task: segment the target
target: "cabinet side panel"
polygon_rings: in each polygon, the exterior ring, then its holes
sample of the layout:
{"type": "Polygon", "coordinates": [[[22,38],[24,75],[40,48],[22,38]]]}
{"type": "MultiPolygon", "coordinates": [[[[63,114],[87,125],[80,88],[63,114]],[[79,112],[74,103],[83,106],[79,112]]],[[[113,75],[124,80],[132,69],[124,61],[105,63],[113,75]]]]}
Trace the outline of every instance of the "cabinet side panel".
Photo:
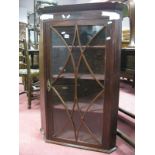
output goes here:
{"type": "Polygon", "coordinates": [[[105,84],[105,94],[104,107],[103,126],[103,145],[104,149],[110,149],[116,146],[116,139],[117,119],[118,112],[119,96],[119,87],[120,67],[120,57],[121,37],[121,21],[119,20],[115,20],[117,21],[112,21],[112,23],[107,26],[107,38],[108,38],[106,42],[106,70],[105,75],[106,73],[105,84]]]}
{"type": "Polygon", "coordinates": [[[41,119],[41,128],[44,132],[45,136],[47,135],[47,129],[46,124],[47,126],[46,119],[46,74],[45,59],[46,61],[45,54],[45,35],[44,37],[45,31],[45,24],[42,20],[41,23],[41,29],[40,34],[39,49],[39,61],[40,77],[40,103],[41,119]]]}

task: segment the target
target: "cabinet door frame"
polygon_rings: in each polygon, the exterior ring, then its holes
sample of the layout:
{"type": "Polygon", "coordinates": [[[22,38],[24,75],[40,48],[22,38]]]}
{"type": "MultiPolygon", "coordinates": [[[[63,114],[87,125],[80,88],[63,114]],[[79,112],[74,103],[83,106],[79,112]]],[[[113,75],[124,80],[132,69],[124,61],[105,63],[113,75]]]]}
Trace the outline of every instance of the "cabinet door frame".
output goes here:
{"type": "Polygon", "coordinates": [[[97,19],[95,20],[81,20],[49,21],[44,21],[41,25],[42,29],[41,34],[40,44],[43,44],[40,48],[42,51],[40,55],[40,59],[43,59],[41,63],[42,65],[41,69],[42,75],[41,74],[42,85],[41,83],[42,90],[41,92],[44,97],[41,102],[42,112],[42,127],[44,131],[46,141],[55,143],[77,147],[79,146],[86,149],[91,149],[106,152],[110,152],[115,149],[116,141],[117,118],[118,112],[119,89],[120,66],[120,59],[121,37],[121,20],[114,20],[108,23],[106,20],[107,25],[106,34],[106,49],[105,54],[106,52],[105,82],[104,112],[103,117],[103,135],[102,133],[103,139],[102,146],[97,147],[89,144],[88,146],[79,145],[79,144],[71,142],[73,144],[69,144],[68,141],[62,140],[60,141],[56,139],[52,138],[53,130],[53,123],[52,125],[53,120],[52,111],[51,113],[52,108],[51,104],[47,103],[51,100],[51,96],[47,89],[47,80],[51,77],[50,56],[50,51],[51,49],[50,44],[51,40],[50,33],[50,26],[60,26],[58,25],[69,26],[75,24],[88,25],[99,24],[103,25],[104,21],[97,19]]]}

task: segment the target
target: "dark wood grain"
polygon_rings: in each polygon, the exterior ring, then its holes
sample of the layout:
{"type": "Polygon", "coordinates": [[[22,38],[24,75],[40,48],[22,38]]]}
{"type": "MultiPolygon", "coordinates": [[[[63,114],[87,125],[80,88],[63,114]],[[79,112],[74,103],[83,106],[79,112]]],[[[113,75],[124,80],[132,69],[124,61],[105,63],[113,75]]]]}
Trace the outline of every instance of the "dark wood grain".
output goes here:
{"type": "Polygon", "coordinates": [[[119,95],[119,87],[120,67],[120,49],[121,43],[120,45],[121,28],[120,24],[121,22],[122,21],[119,20],[115,21],[107,27],[107,36],[111,37],[111,40],[107,40],[106,43],[106,64],[105,83],[105,93],[104,106],[103,125],[103,145],[105,149],[110,149],[116,145],[116,138],[117,118],[118,111],[119,95]]]}
{"type": "Polygon", "coordinates": [[[40,99],[41,115],[41,128],[43,131],[43,135],[44,133],[45,138],[48,138],[48,129],[47,125],[48,123],[47,118],[48,120],[47,115],[47,103],[46,105],[47,99],[47,79],[46,81],[47,77],[46,72],[47,72],[46,67],[46,46],[44,46],[46,42],[45,33],[46,35],[46,30],[45,23],[42,22],[41,25],[41,30],[40,34],[41,33],[40,41],[39,52],[40,50],[39,55],[39,59],[40,75],[40,99]]]}
{"type": "Polygon", "coordinates": [[[64,5],[52,6],[44,8],[40,8],[38,11],[38,13],[42,14],[45,13],[53,13],[66,12],[79,11],[94,10],[116,10],[121,11],[123,9],[124,5],[120,3],[114,2],[115,3],[107,2],[105,3],[93,3],[93,5],[90,3],[81,4],[71,5],[64,5]]]}
{"type": "MultiPolygon", "coordinates": [[[[60,21],[62,20],[47,20],[42,23],[41,31],[40,48],[40,65],[41,73],[40,71],[41,91],[41,113],[42,127],[44,131],[46,141],[54,143],[87,149],[106,152],[110,152],[116,149],[117,117],[118,112],[119,90],[120,64],[121,31],[121,19],[115,21],[114,19],[109,25],[107,18],[105,19],[79,19],[60,21]],[[75,81],[74,91],[63,92],[70,93],[69,97],[70,96],[74,96],[72,103],[72,105],[76,105],[76,111],[73,107],[68,110],[64,97],[60,95],[62,92],[57,90],[59,83],[57,85],[51,81],[58,76],[56,74],[52,75],[52,56],[54,48],[52,48],[52,26],[75,26],[78,39],[78,45],[75,47],[80,49],[80,56],[83,60],[90,73],[81,74],[77,72],[76,67],[74,63],[73,69],[73,73],[70,74],[62,72],[57,82],[61,80],[63,86],[67,83],[72,85],[75,81]],[[95,46],[94,50],[98,48],[102,49],[105,56],[103,59],[105,59],[105,76],[102,72],[102,75],[93,73],[87,60],[85,56],[82,52],[85,51],[81,47],[79,39],[79,34],[77,24],[84,25],[104,25],[106,30],[106,45],[102,48],[95,46]],[[100,126],[101,134],[101,141],[98,141],[95,134],[94,135],[95,130],[89,126],[92,122],[92,120],[94,124],[96,122],[95,117],[91,120],[85,120],[85,115],[98,114],[94,111],[92,114],[89,109],[93,104],[97,103],[96,100],[99,97],[94,96],[90,100],[86,100],[88,105],[84,112],[80,109],[78,103],[77,88],[79,84],[78,82],[79,78],[84,84],[88,81],[95,81],[97,86],[88,87],[94,90],[98,87],[99,92],[103,92],[104,99],[102,99],[101,104],[103,108],[99,112],[103,114],[101,118],[102,120],[101,124],[102,128],[100,126]],[[54,124],[56,116],[59,112],[63,117],[63,113],[67,113],[67,117],[69,121],[73,123],[72,125],[75,138],[69,138],[55,137],[55,125],[60,126],[66,121],[64,116],[61,120],[58,116],[58,124],[54,124]],[[97,141],[97,143],[90,141],[78,141],[78,136],[75,124],[78,124],[84,128],[92,139],[97,141]],[[62,103],[59,110],[60,105],[54,105],[54,93],[59,99],[62,103]],[[79,117],[79,122],[73,122],[73,114],[78,113],[79,117]],[[50,84],[49,89],[47,89],[47,82],[50,84]],[[59,109],[55,115],[56,107],[59,109]]],[[[98,10],[102,10],[121,11],[123,5],[116,3],[111,3],[106,3],[82,4],[76,5],[58,6],[42,9],[42,13],[49,13],[71,11],[98,10]]],[[[71,43],[70,47],[66,45],[68,50],[70,54],[71,60],[74,62],[71,43]]],[[[60,34],[57,36],[65,43],[65,41],[60,34]]],[[[90,62],[97,61],[94,57],[90,62]]],[[[90,48],[88,49],[91,50],[91,46],[86,45],[90,48]]],[[[99,67],[104,68],[104,64],[99,67]]],[[[59,46],[55,47],[59,49],[59,46]]]]}

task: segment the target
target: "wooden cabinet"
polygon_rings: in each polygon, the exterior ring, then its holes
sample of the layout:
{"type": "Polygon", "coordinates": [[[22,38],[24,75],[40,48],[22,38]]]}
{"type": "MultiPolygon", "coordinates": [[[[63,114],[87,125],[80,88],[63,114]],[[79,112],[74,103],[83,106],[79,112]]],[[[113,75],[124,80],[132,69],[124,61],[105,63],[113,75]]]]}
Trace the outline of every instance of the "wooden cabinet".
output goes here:
{"type": "Polygon", "coordinates": [[[119,90],[120,64],[121,31],[121,12],[123,5],[119,3],[109,3],[80,4],[50,7],[40,10],[40,12],[53,14],[53,19],[46,20],[42,21],[41,26],[40,51],[40,72],[41,94],[41,109],[42,127],[46,141],[54,143],[87,149],[106,152],[110,152],[116,149],[116,139],[117,117],[118,110],[119,90]]]}
{"type": "Polygon", "coordinates": [[[132,87],[136,86],[135,85],[135,48],[127,47],[129,48],[122,48],[121,51],[121,77],[123,78],[127,78],[129,81],[132,80],[132,87]]]}

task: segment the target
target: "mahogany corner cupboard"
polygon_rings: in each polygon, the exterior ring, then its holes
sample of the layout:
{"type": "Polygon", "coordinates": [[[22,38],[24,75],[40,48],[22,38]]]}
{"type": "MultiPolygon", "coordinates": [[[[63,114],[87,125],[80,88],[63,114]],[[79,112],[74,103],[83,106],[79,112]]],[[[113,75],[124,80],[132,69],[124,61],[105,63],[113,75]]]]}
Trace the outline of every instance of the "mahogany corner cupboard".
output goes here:
{"type": "Polygon", "coordinates": [[[119,90],[120,64],[121,32],[122,8],[123,10],[124,5],[116,2],[108,2],[102,3],[68,5],[47,7],[39,10],[42,14],[50,14],[51,19],[41,20],[40,54],[40,72],[41,94],[41,120],[42,128],[46,142],[92,150],[110,153],[116,149],[116,141],[117,119],[118,112],[119,90]]]}

